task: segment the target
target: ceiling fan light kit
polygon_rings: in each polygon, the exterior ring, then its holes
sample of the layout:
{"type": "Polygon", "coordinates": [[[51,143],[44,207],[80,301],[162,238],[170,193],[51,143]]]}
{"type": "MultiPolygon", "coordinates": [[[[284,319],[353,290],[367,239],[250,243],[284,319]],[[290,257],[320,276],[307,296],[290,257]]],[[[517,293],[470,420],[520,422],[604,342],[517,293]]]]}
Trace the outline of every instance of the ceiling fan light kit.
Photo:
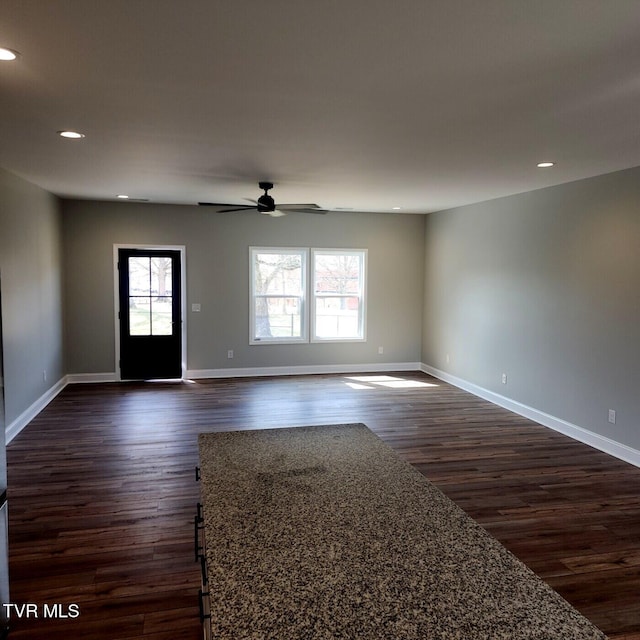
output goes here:
{"type": "Polygon", "coordinates": [[[8,48],[0,47],[0,61],[13,61],[17,59],[20,54],[16,51],[8,48]]]}

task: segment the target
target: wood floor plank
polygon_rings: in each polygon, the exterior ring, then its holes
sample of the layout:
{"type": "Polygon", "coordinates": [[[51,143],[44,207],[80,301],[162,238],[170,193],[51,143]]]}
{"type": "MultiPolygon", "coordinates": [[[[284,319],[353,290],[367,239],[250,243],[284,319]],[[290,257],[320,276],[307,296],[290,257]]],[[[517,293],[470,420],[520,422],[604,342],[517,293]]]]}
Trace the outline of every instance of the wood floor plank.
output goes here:
{"type": "Polygon", "coordinates": [[[357,422],[365,423],[614,640],[640,640],[640,470],[426,375],[404,372],[385,374],[387,381],[361,374],[206,380],[177,383],[123,383],[69,386],[8,446],[11,600],[17,603],[78,603],[81,614],[74,620],[12,619],[14,640],[73,638],[120,640],[195,640],[200,634],[197,599],[200,572],[193,553],[193,516],[200,492],[193,471],[198,462],[197,437],[198,432],[357,422]]]}

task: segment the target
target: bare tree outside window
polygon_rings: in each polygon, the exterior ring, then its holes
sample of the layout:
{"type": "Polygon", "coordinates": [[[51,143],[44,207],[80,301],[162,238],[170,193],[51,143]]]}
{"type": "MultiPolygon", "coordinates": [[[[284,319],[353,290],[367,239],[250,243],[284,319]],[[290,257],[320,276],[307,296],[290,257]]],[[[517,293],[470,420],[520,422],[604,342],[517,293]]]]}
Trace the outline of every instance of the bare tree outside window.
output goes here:
{"type": "Polygon", "coordinates": [[[167,284],[171,287],[172,267],[172,260],[168,257],[154,257],[151,261],[152,282],[157,283],[157,296],[160,297],[171,295],[171,290],[167,288],[167,284]]]}
{"type": "MultiPolygon", "coordinates": [[[[317,254],[315,260],[315,279],[316,285],[315,294],[336,294],[342,296],[349,294],[358,294],[360,285],[360,257],[355,255],[337,255],[317,254]]],[[[346,308],[347,297],[343,297],[341,308],[346,308]]]]}

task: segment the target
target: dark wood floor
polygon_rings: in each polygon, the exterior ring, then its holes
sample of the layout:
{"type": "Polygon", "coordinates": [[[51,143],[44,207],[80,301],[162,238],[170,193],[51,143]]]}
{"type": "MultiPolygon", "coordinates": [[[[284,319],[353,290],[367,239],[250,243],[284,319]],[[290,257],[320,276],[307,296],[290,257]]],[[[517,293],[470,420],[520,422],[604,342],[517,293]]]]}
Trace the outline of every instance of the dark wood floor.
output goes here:
{"type": "Polygon", "coordinates": [[[199,573],[193,554],[193,517],[199,489],[194,479],[198,432],[336,423],[364,422],[613,639],[640,640],[640,470],[425,375],[398,373],[395,380],[356,380],[340,375],[138,384],[78,385],[68,386],[9,446],[10,556],[12,602],[38,604],[40,617],[14,621],[13,639],[188,640],[199,638],[197,596],[199,573]],[[44,603],[78,604],[81,614],[75,619],[44,619],[41,611],[44,603]]]}

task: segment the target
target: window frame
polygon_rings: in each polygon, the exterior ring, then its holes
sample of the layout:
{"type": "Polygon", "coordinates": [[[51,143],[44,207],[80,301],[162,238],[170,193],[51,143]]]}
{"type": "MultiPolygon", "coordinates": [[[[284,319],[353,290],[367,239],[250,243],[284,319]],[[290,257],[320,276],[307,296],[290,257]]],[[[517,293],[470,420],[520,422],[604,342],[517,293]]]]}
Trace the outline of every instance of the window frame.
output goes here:
{"type": "Polygon", "coordinates": [[[367,249],[343,248],[311,248],[309,273],[310,277],[309,287],[310,309],[310,343],[341,342],[366,342],[367,338],[366,334],[367,280],[367,249]],[[357,256],[359,259],[360,267],[359,290],[357,296],[351,293],[340,295],[333,294],[324,296],[316,293],[316,255],[357,256]],[[317,301],[324,297],[329,298],[343,297],[348,298],[358,297],[358,336],[338,337],[339,336],[323,337],[317,335],[317,301]]]}
{"type": "MultiPolygon", "coordinates": [[[[322,248],[249,246],[249,345],[334,343],[367,342],[367,288],[368,250],[360,248],[322,248]],[[300,255],[302,267],[300,305],[301,333],[300,337],[274,337],[260,338],[256,337],[256,300],[259,295],[255,291],[255,255],[260,253],[300,255]],[[349,294],[344,297],[358,297],[358,325],[360,336],[338,337],[326,337],[316,336],[316,317],[317,299],[324,297],[338,297],[334,295],[328,296],[316,296],[315,258],[317,254],[323,255],[358,255],[360,262],[360,285],[358,295],[349,294]]],[[[273,298],[281,297],[290,299],[292,295],[276,295],[265,296],[273,298]]]]}
{"type": "MultiPolygon", "coordinates": [[[[250,272],[250,292],[249,345],[281,344],[296,344],[309,342],[308,292],[308,277],[309,249],[298,247],[262,247],[250,246],[249,250],[250,272]],[[291,255],[300,255],[302,271],[301,280],[300,310],[301,326],[301,335],[297,337],[270,337],[264,338],[256,337],[256,300],[259,295],[255,291],[255,256],[258,254],[291,255]]],[[[295,297],[290,295],[265,295],[262,297],[278,298],[276,297],[289,298],[295,297]]]]}

